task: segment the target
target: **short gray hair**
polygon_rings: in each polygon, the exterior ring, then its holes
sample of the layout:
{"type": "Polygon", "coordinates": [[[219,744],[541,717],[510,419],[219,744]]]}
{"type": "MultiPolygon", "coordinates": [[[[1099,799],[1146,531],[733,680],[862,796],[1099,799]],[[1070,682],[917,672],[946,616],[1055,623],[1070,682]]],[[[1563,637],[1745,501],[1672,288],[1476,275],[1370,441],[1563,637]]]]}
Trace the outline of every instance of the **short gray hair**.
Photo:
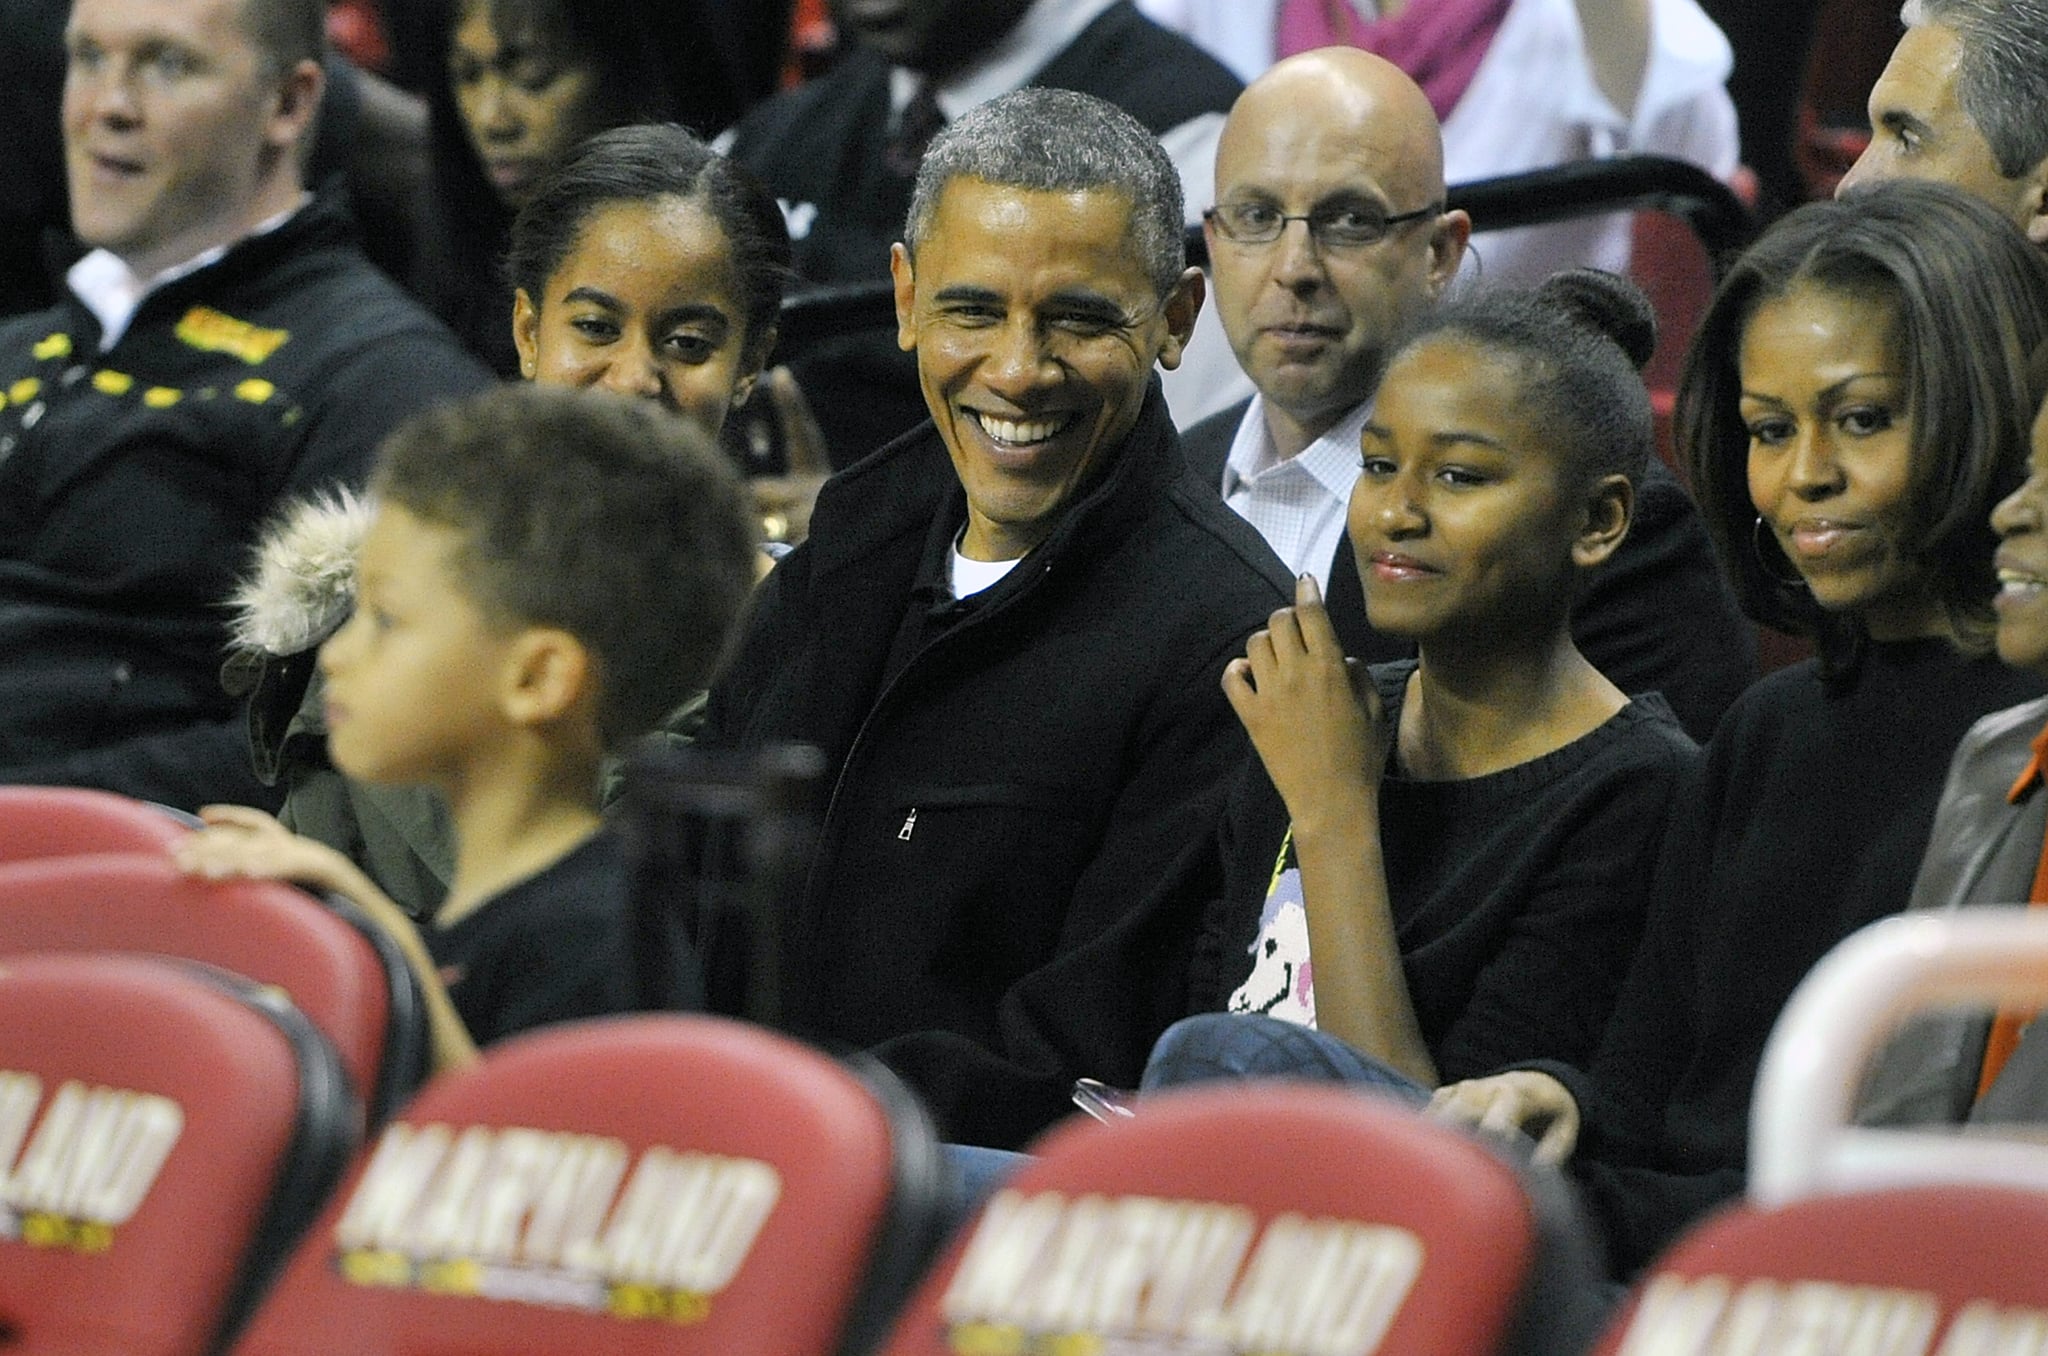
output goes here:
{"type": "Polygon", "coordinates": [[[2048,0],[1905,0],[1900,19],[1909,28],[1930,24],[1954,31],[1960,45],[1956,92],[1963,111],[1984,137],[2006,179],[2016,178],[2048,158],[2048,0]]]}
{"type": "Polygon", "coordinates": [[[1035,87],[1014,91],[977,107],[942,130],[931,142],[918,171],[903,236],[912,259],[932,226],[943,190],[955,177],[977,179],[996,186],[1046,192],[1111,191],[1124,195],[1131,204],[1129,236],[1161,299],[1172,293],[1186,265],[1182,190],[1178,173],[1157,138],[1128,113],[1101,99],[1073,91],[1035,87]]]}

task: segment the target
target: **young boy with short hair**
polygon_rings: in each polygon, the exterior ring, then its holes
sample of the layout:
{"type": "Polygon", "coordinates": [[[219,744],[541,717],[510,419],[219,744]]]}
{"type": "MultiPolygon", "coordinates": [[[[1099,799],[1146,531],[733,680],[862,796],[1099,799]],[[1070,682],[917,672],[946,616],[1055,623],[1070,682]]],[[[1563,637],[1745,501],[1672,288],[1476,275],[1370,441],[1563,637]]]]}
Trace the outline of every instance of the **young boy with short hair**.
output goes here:
{"type": "Polygon", "coordinates": [[[510,386],[415,417],[387,440],[371,483],[376,513],[363,543],[354,615],[321,649],[330,754],[343,773],[365,781],[428,784],[446,797],[458,844],[450,892],[422,929],[341,854],[248,807],[207,807],[207,827],[180,850],[181,865],[198,875],[284,878],[350,897],[398,939],[426,989],[437,1068],[468,1061],[481,1044],[529,1026],[632,1006],[625,866],[617,837],[603,828],[598,808],[599,765],[707,682],[751,586],[756,542],[739,480],[708,434],[648,403],[535,386],[510,386]]]}

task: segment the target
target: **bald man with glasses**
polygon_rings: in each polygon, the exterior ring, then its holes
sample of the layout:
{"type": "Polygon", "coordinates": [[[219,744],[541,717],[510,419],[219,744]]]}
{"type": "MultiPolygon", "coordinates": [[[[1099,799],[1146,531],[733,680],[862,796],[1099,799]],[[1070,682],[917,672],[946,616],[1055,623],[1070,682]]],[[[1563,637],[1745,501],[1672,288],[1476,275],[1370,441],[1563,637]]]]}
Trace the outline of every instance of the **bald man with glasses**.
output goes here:
{"type": "MultiPolygon", "coordinates": [[[[1441,131],[1424,93],[1397,67],[1360,49],[1328,48],[1285,59],[1245,89],[1229,115],[1217,150],[1215,206],[1203,215],[1216,310],[1238,364],[1257,388],[1254,397],[1183,432],[1189,462],[1263,535],[1292,573],[1316,576],[1348,653],[1371,662],[1403,656],[1409,647],[1371,631],[1345,528],[1345,509],[1359,469],[1359,436],[1392,343],[1444,295],[1458,273],[1472,229],[1466,213],[1446,210],[1441,131]]],[[[1704,740],[1725,705],[1755,676],[1754,638],[1715,565],[1696,507],[1676,477],[1654,458],[1639,479],[1635,525],[1622,549],[1595,576],[1574,614],[1579,649],[1628,693],[1662,690],[1692,734],[1704,740]]]]}

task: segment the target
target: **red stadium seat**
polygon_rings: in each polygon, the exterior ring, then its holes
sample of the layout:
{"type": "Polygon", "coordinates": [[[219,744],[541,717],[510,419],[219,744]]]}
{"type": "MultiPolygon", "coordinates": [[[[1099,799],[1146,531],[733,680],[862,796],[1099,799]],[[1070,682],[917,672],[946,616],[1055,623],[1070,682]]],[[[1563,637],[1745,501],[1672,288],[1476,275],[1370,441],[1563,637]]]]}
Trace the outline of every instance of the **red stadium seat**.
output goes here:
{"type": "Polygon", "coordinates": [[[331,1186],[353,1144],[353,1108],[331,1049],[290,1007],[230,978],[134,956],[30,955],[0,962],[0,1323],[9,1352],[71,1356],[185,1356],[214,1351],[331,1186]]]}
{"type": "Polygon", "coordinates": [[[806,1356],[867,1349],[928,1257],[944,1171],[926,1120],[886,1077],[872,1084],[822,1054],[761,1029],[704,1016],[645,1015],[548,1026],[492,1046],[478,1066],[434,1079],[389,1127],[324,1214],[237,1349],[241,1356],[334,1352],[339,1333],[353,1352],[564,1353],[767,1353],[806,1356]]]}
{"type": "MultiPolygon", "coordinates": [[[[920,1288],[884,1350],[888,1356],[950,1356],[970,1352],[1138,1351],[1359,1356],[1363,1354],[1468,1356],[1505,1351],[1578,1351],[1594,1329],[1598,1306],[1590,1287],[1565,1290],[1550,1219],[1519,1171],[1476,1140],[1355,1089],[1277,1083],[1191,1086],[1148,1096],[1133,1119],[1116,1125],[1074,1120],[1050,1132],[920,1288]]],[[[1579,1252],[1573,1278],[1590,1281],[1590,1262],[1579,1252]]]]}
{"type": "Polygon", "coordinates": [[[190,834],[193,821],[163,807],[107,792],[80,788],[0,785],[0,863],[36,858],[105,852],[162,852],[190,834]]]}
{"type": "Polygon", "coordinates": [[[335,1046],[359,1096],[367,1103],[368,1124],[379,1124],[420,1082],[427,1059],[424,1012],[415,981],[389,938],[360,919],[352,919],[288,885],[263,881],[203,881],[185,876],[162,854],[97,854],[0,864],[0,955],[29,951],[144,951],[202,962],[283,990],[335,1046]]]}
{"type": "Polygon", "coordinates": [[[1951,1129],[1891,1130],[1854,1128],[1848,1123],[1865,1066],[1902,1017],[1924,1006],[2003,997],[2048,998],[2048,921],[2017,910],[1970,909],[1954,914],[1916,914],[1885,920],[1844,940],[1794,993],[1768,1044],[1753,1106],[1749,1197],[1698,1224],[1652,1266],[1598,1348],[1602,1353],[1851,1352],[2015,1356],[2048,1346],[2048,1176],[2048,1147],[2037,1141],[1960,1136],[1951,1129]]]}

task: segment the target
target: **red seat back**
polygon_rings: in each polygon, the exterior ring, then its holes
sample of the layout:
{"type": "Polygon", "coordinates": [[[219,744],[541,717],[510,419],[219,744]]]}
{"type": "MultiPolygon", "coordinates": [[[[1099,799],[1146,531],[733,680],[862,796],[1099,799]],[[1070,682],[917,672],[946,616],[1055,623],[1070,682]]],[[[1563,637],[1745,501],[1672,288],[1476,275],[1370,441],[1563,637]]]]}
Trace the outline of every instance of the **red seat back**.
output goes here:
{"type": "Polygon", "coordinates": [[[1030,1162],[995,1196],[918,1292],[885,1349],[889,1356],[936,1356],[973,1351],[1200,1351],[1206,1353],[1436,1353],[1469,1356],[1506,1346],[1538,1252],[1538,1215],[1515,1170],[1474,1141],[1396,1105],[1349,1089],[1285,1084],[1183,1087],[1148,1097],[1127,1123],[1068,1122],[1044,1137],[1030,1162]]]}
{"type": "Polygon", "coordinates": [[[0,1317],[11,1350],[85,1356],[172,1356],[213,1350],[244,1286],[254,1239],[293,1233],[310,1212],[310,1197],[330,1183],[347,1149],[347,1107],[331,1052],[306,1045],[264,1009],[194,971],[134,956],[31,955],[0,961],[0,1317]],[[299,1200],[279,1202],[275,1194],[288,1178],[299,1200]]]}
{"type": "Polygon", "coordinates": [[[1597,1350],[1603,1353],[1815,1352],[1982,1353],[2039,1350],[2048,1326],[2048,1270],[2036,1260],[2048,1254],[2048,1193],[1958,1184],[1885,1188],[1848,1195],[1805,1199],[1775,1208],[1738,1204],[1697,1226],[1654,1266],[1597,1350]]]}
{"type": "Polygon", "coordinates": [[[165,851],[192,832],[189,824],[168,809],[108,792],[79,788],[0,785],[0,863],[83,853],[165,851]]]}
{"type": "Polygon", "coordinates": [[[417,1082],[417,1030],[394,1042],[394,1021],[419,1024],[403,963],[384,955],[366,933],[301,891],[281,883],[250,880],[204,881],[185,876],[165,856],[128,854],[57,858],[0,864],[0,955],[26,951],[136,951],[196,960],[283,990],[334,1045],[354,1086],[378,1116],[417,1082]]]}
{"type": "Polygon", "coordinates": [[[353,1350],[488,1353],[833,1353],[874,1269],[879,1239],[898,1225],[899,1168],[915,1160],[930,1192],[938,1163],[926,1128],[897,1121],[864,1082],[828,1057],[768,1032],[717,1018],[664,1015],[605,1019],[543,1028],[492,1046],[478,1066],[433,1080],[386,1131],[323,1215],[237,1350],[244,1356],[331,1352],[340,1332],[353,1350]]]}

